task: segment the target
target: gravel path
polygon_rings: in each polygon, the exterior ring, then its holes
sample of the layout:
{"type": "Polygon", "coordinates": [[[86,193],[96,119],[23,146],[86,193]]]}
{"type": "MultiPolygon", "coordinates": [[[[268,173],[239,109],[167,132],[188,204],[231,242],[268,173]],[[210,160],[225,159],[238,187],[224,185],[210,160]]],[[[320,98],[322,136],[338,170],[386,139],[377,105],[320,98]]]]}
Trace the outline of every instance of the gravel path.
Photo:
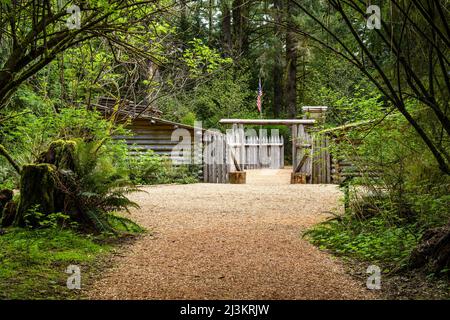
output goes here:
{"type": "Polygon", "coordinates": [[[253,170],[247,172],[247,185],[211,184],[171,185],[144,187],[146,193],[136,193],[132,197],[142,208],[132,211],[132,218],[143,226],[154,231],[152,235],[146,235],[114,257],[113,266],[87,290],[88,297],[95,299],[362,299],[375,297],[364,286],[346,275],[341,263],[299,237],[301,231],[325,218],[327,212],[337,207],[340,194],[334,185],[289,185],[289,170],[253,170]]]}

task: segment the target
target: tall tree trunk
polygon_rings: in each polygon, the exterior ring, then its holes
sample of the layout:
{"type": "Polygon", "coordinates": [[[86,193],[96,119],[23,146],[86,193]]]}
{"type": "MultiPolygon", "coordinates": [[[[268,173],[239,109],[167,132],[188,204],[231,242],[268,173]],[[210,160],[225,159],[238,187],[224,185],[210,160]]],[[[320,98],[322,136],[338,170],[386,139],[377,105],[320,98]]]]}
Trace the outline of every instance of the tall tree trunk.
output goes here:
{"type": "Polygon", "coordinates": [[[233,41],[235,54],[238,56],[247,51],[249,46],[247,27],[248,21],[247,23],[248,7],[248,0],[234,0],[232,5],[233,27],[233,41]]]}
{"type": "Polygon", "coordinates": [[[283,81],[284,73],[282,56],[283,46],[282,32],[279,27],[282,22],[282,0],[274,0],[273,2],[275,11],[274,14],[275,25],[274,28],[274,32],[277,43],[275,47],[275,52],[273,66],[273,111],[275,117],[279,117],[283,108],[284,90],[283,85],[283,81]]]}
{"type": "Polygon", "coordinates": [[[232,44],[231,23],[231,11],[227,3],[223,1],[221,10],[222,12],[222,45],[224,49],[227,53],[231,55],[232,51],[232,44]]]}
{"type": "Polygon", "coordinates": [[[188,13],[187,0],[181,0],[180,3],[180,16],[179,25],[178,27],[181,34],[181,38],[183,39],[182,46],[184,47],[186,43],[190,40],[189,37],[188,33],[189,27],[188,13]]]}
{"type": "Polygon", "coordinates": [[[213,0],[209,0],[208,13],[208,41],[211,46],[212,41],[212,37],[213,21],[213,0]]]}
{"type": "Polygon", "coordinates": [[[273,73],[273,109],[274,115],[277,119],[279,117],[283,108],[283,100],[284,96],[283,91],[283,68],[280,62],[276,61],[274,64],[273,73]]]}
{"type": "Polygon", "coordinates": [[[290,118],[295,118],[297,113],[297,105],[296,107],[297,93],[296,91],[297,87],[297,65],[298,45],[295,32],[295,26],[292,17],[295,8],[293,6],[289,0],[286,7],[288,21],[286,35],[286,60],[287,68],[286,91],[286,102],[288,114],[290,118]]]}

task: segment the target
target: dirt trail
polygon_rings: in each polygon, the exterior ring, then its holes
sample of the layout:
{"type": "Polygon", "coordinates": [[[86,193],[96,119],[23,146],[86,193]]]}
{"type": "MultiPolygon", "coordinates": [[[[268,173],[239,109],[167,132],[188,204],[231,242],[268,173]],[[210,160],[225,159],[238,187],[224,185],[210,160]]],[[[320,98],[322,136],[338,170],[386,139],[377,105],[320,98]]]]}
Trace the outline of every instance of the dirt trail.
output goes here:
{"type": "Polygon", "coordinates": [[[299,236],[301,231],[323,219],[339,204],[340,193],[334,185],[289,185],[289,170],[248,170],[247,185],[212,184],[172,185],[145,187],[146,193],[136,193],[132,197],[142,208],[132,211],[132,218],[155,233],[144,236],[113,259],[114,267],[101,276],[86,292],[88,297],[98,299],[362,299],[375,297],[360,283],[345,274],[342,264],[331,256],[317,249],[299,236]]]}

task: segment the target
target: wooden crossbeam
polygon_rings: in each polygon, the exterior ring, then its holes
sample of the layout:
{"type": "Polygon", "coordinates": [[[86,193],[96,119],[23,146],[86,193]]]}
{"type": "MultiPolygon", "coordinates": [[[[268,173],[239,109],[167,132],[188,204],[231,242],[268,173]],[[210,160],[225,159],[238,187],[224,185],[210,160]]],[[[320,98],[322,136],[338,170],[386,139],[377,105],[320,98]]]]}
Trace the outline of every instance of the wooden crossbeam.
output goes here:
{"type": "Polygon", "coordinates": [[[221,119],[218,123],[225,124],[239,124],[262,125],[292,125],[297,124],[312,125],[316,123],[316,120],[312,119],[221,119]]]}

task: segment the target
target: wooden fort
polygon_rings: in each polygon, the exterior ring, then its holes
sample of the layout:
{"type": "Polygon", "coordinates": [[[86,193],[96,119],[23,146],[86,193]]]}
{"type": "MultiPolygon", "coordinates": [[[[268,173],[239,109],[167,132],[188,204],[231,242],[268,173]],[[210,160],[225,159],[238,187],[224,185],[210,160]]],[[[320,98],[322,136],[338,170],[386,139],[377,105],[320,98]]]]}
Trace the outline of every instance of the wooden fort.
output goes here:
{"type": "Polygon", "coordinates": [[[150,150],[161,156],[165,156],[177,160],[175,164],[200,164],[199,176],[204,182],[213,183],[229,183],[231,178],[231,182],[240,183],[245,182],[245,170],[265,168],[280,169],[284,167],[285,142],[282,136],[270,134],[267,136],[260,133],[254,135],[247,135],[244,129],[246,125],[285,125],[291,128],[292,168],[291,183],[305,183],[316,184],[339,183],[342,179],[343,169],[351,165],[344,161],[332,159],[328,149],[332,135],[319,133],[315,125],[323,119],[327,107],[303,107],[304,119],[222,119],[220,123],[231,126],[226,133],[200,128],[162,119],[162,113],[157,109],[137,104],[127,100],[116,101],[110,98],[100,98],[95,107],[107,117],[114,116],[117,122],[127,123],[126,128],[132,132],[133,136],[117,136],[116,138],[125,140],[130,149],[130,153],[135,155],[150,150]],[[190,155],[187,161],[185,155],[180,154],[179,158],[175,157],[173,152],[183,139],[180,134],[180,131],[188,143],[191,150],[190,155]]]}

